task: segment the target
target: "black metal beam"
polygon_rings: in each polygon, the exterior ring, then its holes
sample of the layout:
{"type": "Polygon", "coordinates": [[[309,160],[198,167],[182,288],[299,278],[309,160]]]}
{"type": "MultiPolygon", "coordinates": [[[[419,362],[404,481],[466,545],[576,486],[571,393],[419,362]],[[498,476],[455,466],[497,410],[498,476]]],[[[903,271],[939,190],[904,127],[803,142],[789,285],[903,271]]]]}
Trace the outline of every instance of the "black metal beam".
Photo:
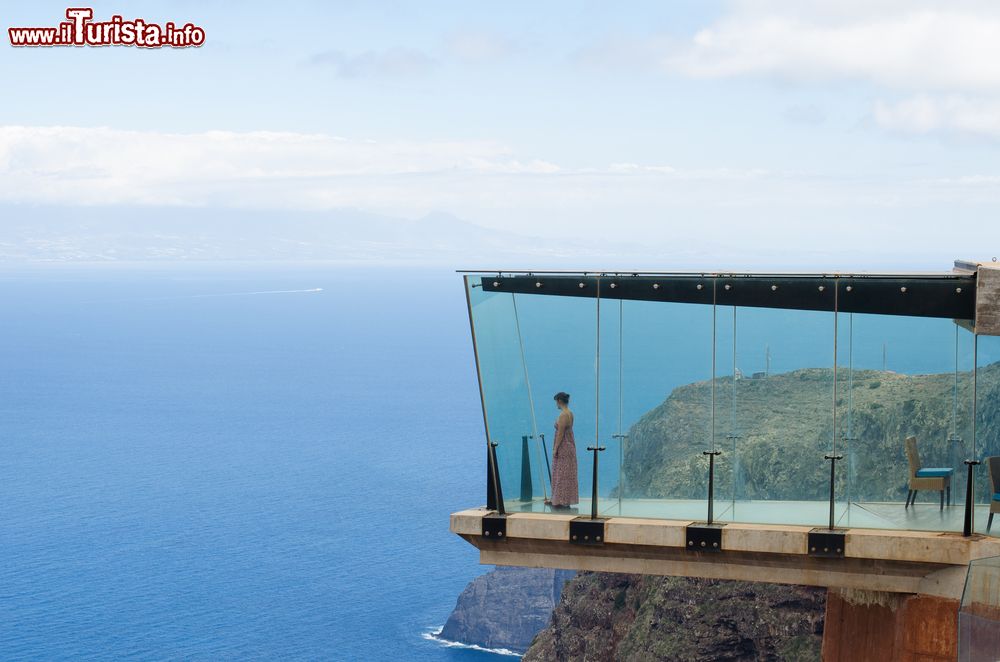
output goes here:
{"type": "Polygon", "coordinates": [[[653,301],[733,306],[834,312],[848,312],[973,320],[975,308],[975,277],[962,275],[935,277],[921,276],[769,276],[747,275],[715,276],[685,275],[636,276],[499,275],[481,277],[483,291],[585,297],[606,299],[653,301]]]}
{"type": "Polygon", "coordinates": [[[505,507],[496,451],[497,442],[490,442],[487,446],[487,509],[496,511],[501,515],[505,515],[505,507]]]}

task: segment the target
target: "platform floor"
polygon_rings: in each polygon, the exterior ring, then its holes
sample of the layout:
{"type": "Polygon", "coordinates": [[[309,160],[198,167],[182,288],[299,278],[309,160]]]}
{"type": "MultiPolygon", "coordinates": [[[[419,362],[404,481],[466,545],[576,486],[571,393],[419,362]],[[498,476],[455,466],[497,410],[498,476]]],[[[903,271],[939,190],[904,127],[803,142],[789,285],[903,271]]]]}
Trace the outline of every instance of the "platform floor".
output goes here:
{"type": "MultiPolygon", "coordinates": [[[[835,509],[836,526],[844,528],[863,528],[961,532],[964,524],[964,505],[956,504],[940,509],[939,502],[919,502],[905,509],[903,502],[879,503],[865,502],[837,503],[835,509]]],[[[732,522],[826,526],[829,518],[829,503],[816,501],[717,501],[715,503],[715,521],[732,522]]],[[[681,520],[705,521],[707,514],[705,500],[631,499],[609,498],[599,500],[599,515],[681,520]]],[[[591,514],[591,499],[583,499],[580,504],[568,510],[554,510],[540,499],[529,502],[505,501],[507,512],[545,512],[591,514]]],[[[975,531],[986,534],[988,505],[976,505],[975,514],[975,531]]],[[[1000,535],[1000,517],[990,533],[995,536],[1000,535]]]]}

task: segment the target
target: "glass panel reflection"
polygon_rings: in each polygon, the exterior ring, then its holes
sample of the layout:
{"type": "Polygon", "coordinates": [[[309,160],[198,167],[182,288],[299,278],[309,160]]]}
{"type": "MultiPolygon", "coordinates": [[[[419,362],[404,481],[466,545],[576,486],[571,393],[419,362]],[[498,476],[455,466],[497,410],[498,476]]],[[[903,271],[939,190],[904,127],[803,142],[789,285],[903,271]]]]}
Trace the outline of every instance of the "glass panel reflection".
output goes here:
{"type": "Polygon", "coordinates": [[[733,478],[731,519],[735,521],[824,525],[829,519],[829,464],[822,458],[833,450],[833,379],[834,315],[828,312],[737,307],[734,326],[735,350],[731,372],[726,378],[732,394],[735,423],[732,434],[733,478]]]}
{"type": "MultiPolygon", "coordinates": [[[[543,451],[549,458],[552,481],[549,485],[547,496],[538,490],[530,502],[523,500],[512,509],[551,511],[553,506],[561,507],[557,512],[591,513],[592,454],[586,448],[595,444],[598,419],[597,291],[593,281],[581,279],[587,296],[563,296],[540,294],[512,294],[517,313],[517,327],[520,335],[524,370],[531,385],[529,409],[535,438],[529,440],[529,446],[543,451]],[[561,411],[554,397],[560,393],[569,394],[568,413],[562,420],[572,419],[571,425],[560,428],[561,411]]],[[[606,495],[613,484],[603,479],[602,488],[606,495]]]]}
{"type": "Polygon", "coordinates": [[[533,414],[515,314],[514,295],[510,293],[484,291],[479,278],[467,277],[466,282],[482,391],[483,405],[489,441],[496,443],[497,470],[504,498],[510,508],[520,501],[530,502],[536,492],[540,494],[546,489],[537,461],[533,469],[530,454],[525,452],[527,444],[525,438],[534,435],[533,414]]]}
{"type": "MultiPolygon", "coordinates": [[[[609,464],[615,460],[614,449],[621,452],[621,501],[616,500],[606,512],[638,517],[704,519],[706,515],[707,460],[702,453],[711,446],[711,415],[712,307],[708,305],[645,301],[622,301],[620,313],[621,350],[606,352],[607,343],[602,342],[602,365],[608,365],[605,359],[620,356],[621,399],[613,399],[611,415],[621,417],[621,426],[611,425],[608,430],[621,430],[622,437],[608,442],[609,464]]],[[[608,371],[602,370],[602,385],[612,385],[603,378],[608,371]]],[[[602,400],[606,398],[607,387],[602,387],[602,400]]],[[[618,302],[604,302],[612,309],[618,302]]]]}
{"type": "MultiPolygon", "coordinates": [[[[590,513],[594,456],[586,448],[599,444],[598,514],[704,521],[708,513],[709,455],[716,450],[714,516],[717,521],[827,526],[830,522],[830,455],[844,457],[835,464],[833,526],[954,531],[962,530],[967,458],[1000,458],[1000,339],[973,336],[970,323],[950,319],[836,311],[837,297],[852,281],[845,277],[787,278],[774,282],[726,276],[677,275],[657,294],[655,277],[562,274],[552,277],[521,276],[504,284],[477,275],[467,280],[489,439],[496,443],[500,478],[508,511],[590,513]],[[793,304],[825,310],[774,307],[787,286],[793,304]],[[567,407],[559,407],[554,395],[569,393],[567,407]]],[[[1000,507],[1000,461],[996,459],[995,487],[986,461],[976,474],[976,530],[986,531],[990,507],[1000,507]]],[[[853,306],[879,305],[858,297],[853,306]]]]}
{"type": "Polygon", "coordinates": [[[976,532],[1000,535],[1000,520],[991,522],[991,517],[1000,512],[1000,337],[980,335],[977,339],[976,353],[977,357],[976,393],[977,398],[975,434],[975,456],[983,462],[976,470],[975,497],[977,505],[974,521],[976,532]]]}
{"type": "Polygon", "coordinates": [[[951,320],[882,315],[848,314],[847,339],[849,371],[845,439],[847,446],[850,506],[846,525],[924,530],[961,530],[965,486],[964,459],[971,457],[972,334],[951,320]]]}

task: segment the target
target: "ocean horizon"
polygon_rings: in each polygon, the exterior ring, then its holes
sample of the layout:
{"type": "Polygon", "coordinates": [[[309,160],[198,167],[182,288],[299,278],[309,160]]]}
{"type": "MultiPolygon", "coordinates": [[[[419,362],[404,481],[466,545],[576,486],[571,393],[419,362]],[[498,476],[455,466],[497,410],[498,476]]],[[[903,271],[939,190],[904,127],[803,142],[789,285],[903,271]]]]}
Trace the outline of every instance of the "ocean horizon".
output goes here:
{"type": "Polygon", "coordinates": [[[0,444],[0,548],[0,659],[373,659],[452,660],[499,659],[491,653],[447,645],[424,636],[444,623],[464,585],[485,570],[473,549],[447,531],[448,513],[482,501],[482,422],[461,280],[451,271],[276,265],[138,265],[98,266],[46,265],[0,270],[0,298],[7,312],[0,333],[0,444]]]}
{"type": "MultiPolygon", "coordinates": [[[[0,504],[0,541],[6,562],[0,567],[0,659],[343,659],[486,660],[510,654],[435,638],[466,584],[484,571],[475,549],[447,531],[449,513],[484,503],[483,423],[462,278],[448,269],[305,265],[40,265],[0,270],[0,298],[7,312],[0,330],[0,504]]],[[[706,369],[696,352],[680,351],[662,369],[643,371],[645,382],[630,384],[625,426],[659,403],[676,387],[699,379],[706,369]]],[[[946,345],[939,325],[926,325],[926,335],[906,336],[907,347],[890,355],[890,368],[912,373],[947,371],[949,352],[915,353],[910,347],[946,345]]],[[[823,358],[796,340],[794,324],[777,334],[746,337],[752,350],[771,342],[777,371],[823,358]]],[[[586,383],[586,364],[558,372],[563,381],[586,383]]],[[[602,491],[616,486],[617,467],[602,464],[602,491]]],[[[663,334],[674,343],[693,342],[672,332],[667,319],[663,334]]],[[[549,425],[547,400],[539,403],[539,422],[549,425]]],[[[590,463],[580,461],[581,486],[589,479],[590,463]]],[[[745,361],[759,361],[763,351],[751,351],[745,361]]],[[[859,360],[881,362],[878,352],[859,360]]],[[[541,385],[555,374],[536,375],[541,385]]]]}

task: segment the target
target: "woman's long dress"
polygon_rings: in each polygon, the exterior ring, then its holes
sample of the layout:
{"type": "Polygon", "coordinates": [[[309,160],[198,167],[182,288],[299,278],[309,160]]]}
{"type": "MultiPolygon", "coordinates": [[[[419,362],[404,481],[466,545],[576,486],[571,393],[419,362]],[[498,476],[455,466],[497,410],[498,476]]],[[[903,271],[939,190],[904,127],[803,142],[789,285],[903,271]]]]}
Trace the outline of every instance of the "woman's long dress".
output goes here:
{"type": "Polygon", "coordinates": [[[551,501],[553,506],[570,506],[579,502],[579,493],[577,471],[577,460],[575,442],[571,421],[564,427],[562,440],[559,436],[559,426],[557,421],[556,426],[555,447],[553,455],[552,482],[552,496],[551,501]]]}

